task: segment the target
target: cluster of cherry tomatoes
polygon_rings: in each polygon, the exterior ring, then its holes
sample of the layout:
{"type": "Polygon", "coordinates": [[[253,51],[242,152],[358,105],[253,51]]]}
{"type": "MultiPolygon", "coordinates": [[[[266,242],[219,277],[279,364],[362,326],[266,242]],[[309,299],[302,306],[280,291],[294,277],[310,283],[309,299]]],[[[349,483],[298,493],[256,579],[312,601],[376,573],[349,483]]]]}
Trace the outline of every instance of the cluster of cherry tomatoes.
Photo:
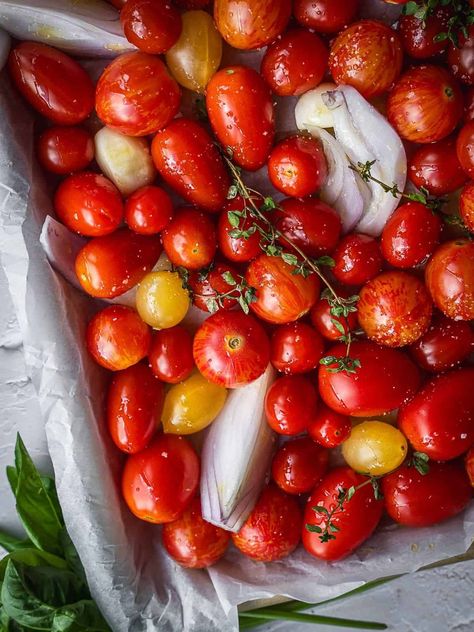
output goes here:
{"type": "Polygon", "coordinates": [[[416,201],[402,202],[386,225],[380,239],[357,233],[343,234],[339,214],[316,196],[329,171],[321,142],[306,134],[293,134],[275,143],[274,97],[299,96],[327,79],[352,85],[381,109],[406,144],[411,182],[437,198],[461,190],[458,212],[468,232],[474,229],[474,68],[469,51],[474,43],[474,26],[459,34],[457,45],[445,36],[458,3],[441,2],[422,17],[402,15],[396,29],[374,20],[358,20],[359,1],[301,0],[282,0],[215,0],[212,14],[209,0],[116,0],[126,38],[140,50],[120,55],[107,65],[95,86],[81,65],[67,55],[44,44],[24,42],[13,47],[9,62],[10,76],[24,97],[51,124],[38,138],[38,159],[46,170],[61,177],[54,199],[54,214],[68,229],[88,239],[75,258],[78,283],[92,297],[116,303],[102,306],[87,326],[87,346],[95,361],[113,373],[107,397],[107,421],[114,444],[127,455],[122,482],[124,499],[135,516],[163,526],[163,544],[178,562],[196,568],[210,565],[223,555],[231,537],[226,531],[203,520],[197,494],[200,472],[199,454],[187,437],[208,427],[224,408],[228,391],[260,378],[270,361],[279,375],[267,392],[264,406],[269,426],[285,440],[274,456],[269,483],[241,530],[231,536],[236,547],[255,560],[272,561],[289,554],[301,541],[310,554],[328,561],[346,556],[371,535],[385,511],[401,525],[426,526],[453,516],[470,503],[474,481],[474,369],[468,364],[474,345],[474,241],[443,223],[443,215],[416,201]],[[127,137],[140,140],[152,166],[150,182],[124,193],[97,168],[93,134],[99,122],[127,137]],[[223,46],[246,50],[267,47],[259,72],[242,64],[220,68],[223,46]],[[278,203],[244,187],[238,175],[268,167],[268,180],[286,198],[278,203]],[[207,121],[180,114],[183,89],[205,94],[207,121]],[[209,315],[194,332],[182,323],[192,304],[209,315]],[[297,273],[303,257],[317,263],[322,275],[297,273]],[[276,238],[269,245],[267,224],[248,210],[253,206],[270,219],[276,238]],[[341,446],[347,466],[331,468],[332,449],[341,446]],[[137,286],[135,308],[120,303],[120,297],[137,286]],[[169,266],[155,268],[165,252],[169,266]],[[325,278],[333,290],[321,292],[325,278]],[[349,352],[354,364],[343,365],[349,352]]]}

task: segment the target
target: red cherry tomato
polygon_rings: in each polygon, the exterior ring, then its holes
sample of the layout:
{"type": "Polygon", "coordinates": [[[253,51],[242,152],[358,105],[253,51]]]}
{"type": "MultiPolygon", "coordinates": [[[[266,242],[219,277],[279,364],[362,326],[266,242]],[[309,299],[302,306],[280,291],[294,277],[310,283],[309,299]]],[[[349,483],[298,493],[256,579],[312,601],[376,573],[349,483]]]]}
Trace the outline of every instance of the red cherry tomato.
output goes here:
{"type": "Polygon", "coordinates": [[[106,67],[97,84],[96,95],[96,110],[99,117],[106,125],[126,135],[133,136],[143,136],[154,133],[167,125],[174,117],[180,106],[181,93],[178,84],[170,75],[164,63],[158,57],[139,52],[131,52],[118,56],[106,67]]]}
{"type": "Polygon", "coordinates": [[[464,184],[467,178],[457,157],[456,144],[453,138],[447,138],[437,143],[423,146],[417,149],[409,161],[408,175],[410,180],[419,188],[424,187],[432,195],[440,197],[454,192],[464,184]]]}
{"type": "Polygon", "coordinates": [[[234,545],[245,555],[256,561],[269,562],[281,559],[289,555],[297,546],[300,540],[302,516],[298,501],[294,498],[286,494],[273,484],[264,489],[254,508],[239,532],[232,535],[234,545]]]}
{"type": "Polygon", "coordinates": [[[309,436],[315,441],[326,448],[334,448],[342,444],[351,433],[352,425],[350,417],[337,413],[329,408],[324,404],[319,404],[315,418],[314,416],[307,428],[309,436]]]}
{"type": "Polygon", "coordinates": [[[167,52],[176,42],[180,35],[182,26],[180,12],[165,0],[128,0],[121,11],[120,18],[126,39],[143,52],[157,55],[167,52]]]}
{"type": "Polygon", "coordinates": [[[210,4],[210,0],[175,0],[175,4],[181,8],[187,10],[199,9],[203,9],[210,4]]]}
{"type": "Polygon", "coordinates": [[[336,537],[326,542],[321,542],[321,534],[309,531],[307,525],[314,526],[324,529],[327,525],[327,514],[314,511],[315,506],[325,507],[328,512],[332,510],[337,502],[341,491],[356,487],[366,481],[366,477],[356,473],[348,467],[340,467],[330,471],[312,493],[306,505],[302,538],[303,545],[307,552],[317,558],[327,561],[339,560],[349,555],[371,536],[381,518],[384,506],[382,501],[375,499],[371,486],[367,485],[356,490],[351,499],[344,502],[344,511],[335,512],[331,520],[337,529],[337,533],[330,533],[336,537]]]}
{"type": "Polygon", "coordinates": [[[465,99],[464,118],[464,122],[468,122],[474,120],[474,87],[469,87],[465,93],[465,99]]]}
{"type": "Polygon", "coordinates": [[[125,465],[122,480],[122,490],[125,501],[134,515],[145,521],[157,524],[167,523],[176,520],[186,509],[190,504],[198,488],[200,470],[199,459],[190,443],[182,437],[171,435],[161,435],[148,447],[137,454],[130,456],[125,465]]]}
{"type": "MultiPolygon", "coordinates": [[[[336,316],[331,313],[331,305],[328,299],[331,295],[323,292],[323,296],[313,307],[310,312],[310,317],[313,324],[323,337],[329,340],[335,341],[340,339],[342,335],[347,335],[348,331],[356,329],[358,324],[357,309],[353,306],[355,311],[351,311],[346,318],[342,316],[336,316]],[[336,326],[334,321],[337,321],[343,329],[344,333],[336,326]]],[[[337,293],[340,297],[347,298],[351,298],[351,293],[346,290],[337,289],[337,293]]]]}
{"type": "Polygon", "coordinates": [[[474,178],[474,121],[470,121],[464,125],[458,135],[456,146],[457,156],[463,170],[470,178],[474,178]]]}
{"type": "Polygon", "coordinates": [[[86,337],[87,347],[96,362],[109,370],[118,371],[125,369],[137,363],[146,356],[151,342],[151,335],[149,327],[144,323],[133,309],[122,305],[112,305],[98,312],[90,321],[87,327],[86,337]]]}
{"type": "Polygon", "coordinates": [[[462,31],[458,33],[459,41],[458,45],[450,44],[448,51],[448,63],[454,76],[463,83],[470,86],[474,84],[474,28],[470,25],[468,32],[468,37],[466,38],[462,31]]]}
{"type": "Polygon", "coordinates": [[[215,134],[222,145],[231,149],[233,153],[233,160],[241,167],[248,170],[256,170],[264,165],[268,157],[273,140],[275,128],[273,105],[270,91],[260,75],[253,69],[243,66],[233,66],[219,70],[209,81],[206,91],[206,104],[210,122],[215,134]]]}
{"type": "Polygon", "coordinates": [[[307,437],[302,437],[287,442],[277,451],[272,464],[272,477],[276,484],[286,493],[296,495],[309,492],[320,482],[328,467],[329,457],[328,451],[320,447],[307,437]]]}
{"type": "Polygon", "coordinates": [[[213,260],[216,249],[216,237],[214,224],[208,215],[190,207],[182,207],[177,209],[171,221],[162,232],[162,240],[164,249],[171,262],[177,266],[182,266],[191,270],[196,270],[208,266],[213,260]]]}
{"type": "Polygon", "coordinates": [[[324,350],[324,341],[320,334],[312,327],[302,322],[296,322],[278,326],[273,333],[271,340],[271,361],[273,366],[279,371],[286,374],[293,374],[306,373],[313,370],[318,366],[324,350]]]}
{"type": "Polygon", "coordinates": [[[64,53],[54,48],[38,42],[22,42],[12,49],[8,63],[10,74],[16,87],[35,110],[58,125],[75,125],[85,120],[94,109],[94,89],[92,81],[84,69],[74,60],[64,53]]]}
{"type": "Polygon", "coordinates": [[[125,206],[125,220],[128,226],[134,231],[140,234],[149,235],[155,234],[161,232],[169,223],[173,215],[173,205],[169,194],[162,188],[155,186],[144,186],[136,191],[128,197],[125,206]]]}
{"type": "Polygon", "coordinates": [[[181,118],[172,122],[168,127],[157,134],[152,143],[152,155],[155,165],[163,179],[185,199],[191,203],[209,212],[219,212],[227,200],[227,194],[230,184],[230,180],[220,155],[211,137],[201,125],[191,119],[181,118]]]}
{"type": "Polygon", "coordinates": [[[318,397],[316,389],[308,378],[298,375],[289,375],[277,379],[268,390],[265,399],[265,414],[270,427],[279,434],[286,435],[295,435],[305,431],[316,411],[318,397]]]}
{"type": "Polygon", "coordinates": [[[354,20],[359,7],[359,0],[347,0],[335,3],[334,0],[295,0],[293,9],[294,17],[299,23],[320,33],[329,34],[337,33],[354,20]]]}
{"type": "MultiPolygon", "coordinates": [[[[229,211],[240,211],[244,210],[246,203],[243,197],[239,196],[226,202],[219,217],[218,224],[218,245],[223,255],[232,262],[246,262],[251,260],[261,253],[260,243],[261,239],[260,235],[257,230],[246,239],[243,237],[232,237],[230,233],[234,230],[234,226],[230,222],[228,216],[229,211]]],[[[248,230],[252,226],[254,222],[253,218],[247,217],[247,219],[241,220],[240,227],[243,231],[248,230]]],[[[260,200],[256,200],[257,205],[262,203],[260,200]]]]}
{"type": "Polygon", "coordinates": [[[466,470],[472,487],[474,487],[474,447],[467,453],[465,462],[466,464],[466,470]]]}
{"type": "Polygon", "coordinates": [[[218,308],[227,310],[235,307],[239,298],[239,292],[235,289],[235,284],[229,283],[230,277],[237,283],[243,278],[236,269],[225,263],[216,263],[210,271],[205,276],[200,273],[194,273],[189,276],[188,284],[192,292],[193,304],[201,310],[211,312],[218,308]],[[229,294],[225,298],[221,297],[219,303],[217,300],[219,294],[229,294]]]}
{"type": "Polygon", "coordinates": [[[172,384],[178,383],[186,379],[191,373],[194,367],[192,348],[193,338],[183,326],[178,325],[173,327],[155,332],[152,341],[150,349],[148,354],[148,358],[151,370],[155,376],[164,382],[172,384]]]}
{"type": "Polygon", "coordinates": [[[460,214],[466,226],[470,232],[474,233],[474,182],[469,182],[463,189],[460,196],[459,204],[459,208],[460,214]]]}
{"type": "Polygon", "coordinates": [[[379,273],[382,267],[382,258],[379,244],[377,240],[367,235],[359,233],[353,233],[342,238],[333,254],[335,265],[332,270],[336,279],[342,283],[349,285],[361,285],[369,280],[379,273]]]}
{"type": "Polygon", "coordinates": [[[183,567],[198,569],[209,567],[219,560],[224,554],[228,546],[231,536],[229,532],[207,522],[202,518],[200,498],[195,498],[181,516],[177,520],[163,525],[162,536],[163,545],[170,556],[183,567]]]}
{"type": "MultiPolygon", "coordinates": [[[[416,366],[405,354],[398,350],[380,346],[370,341],[358,341],[351,344],[350,357],[360,361],[360,365],[353,374],[345,371],[331,372],[335,364],[319,367],[319,391],[324,402],[332,409],[340,414],[358,417],[370,417],[382,414],[399,408],[403,402],[408,401],[418,389],[420,382],[420,375],[416,366]]],[[[328,350],[327,355],[343,359],[346,354],[346,344],[340,344],[328,350]]]]}
{"type": "Polygon", "coordinates": [[[449,26],[449,21],[452,16],[452,11],[445,7],[437,7],[423,19],[416,17],[416,15],[402,15],[399,20],[398,29],[403,46],[407,54],[415,59],[426,59],[442,53],[447,47],[448,39],[437,39],[438,34],[448,32],[449,26]]]}
{"type": "Polygon", "coordinates": [[[37,153],[39,161],[45,169],[55,174],[64,175],[85,169],[94,158],[94,142],[89,132],[82,128],[78,127],[51,127],[44,132],[40,137],[38,141],[37,153]]]}

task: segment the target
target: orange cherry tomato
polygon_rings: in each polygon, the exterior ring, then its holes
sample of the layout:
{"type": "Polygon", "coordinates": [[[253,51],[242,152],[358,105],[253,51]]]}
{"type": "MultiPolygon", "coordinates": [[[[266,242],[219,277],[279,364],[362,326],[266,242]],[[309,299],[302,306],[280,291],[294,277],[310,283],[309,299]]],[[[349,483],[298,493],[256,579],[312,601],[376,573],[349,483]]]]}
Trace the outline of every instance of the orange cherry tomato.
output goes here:
{"type": "Polygon", "coordinates": [[[352,425],[350,417],[338,413],[332,410],[324,404],[320,403],[316,415],[311,421],[307,428],[309,436],[315,441],[326,448],[334,448],[343,443],[351,433],[352,425]]]}
{"type": "Polygon", "coordinates": [[[164,382],[172,384],[178,383],[186,379],[191,373],[194,367],[193,352],[192,353],[193,339],[189,332],[182,325],[177,325],[173,327],[155,332],[148,355],[151,370],[155,376],[164,382]]]}
{"type": "Polygon", "coordinates": [[[272,477],[276,484],[286,493],[296,495],[309,492],[320,482],[328,467],[329,457],[329,451],[319,446],[308,437],[301,437],[285,443],[275,455],[272,465],[272,477]]]}
{"type": "Polygon", "coordinates": [[[163,54],[172,47],[178,39],[181,32],[181,17],[177,9],[165,0],[128,0],[121,11],[120,18],[124,31],[125,37],[141,51],[152,54],[163,54]]]}
{"type": "Polygon", "coordinates": [[[474,447],[469,450],[469,451],[466,456],[466,461],[465,459],[467,473],[469,477],[470,481],[472,487],[474,487],[474,447]]]}
{"type": "Polygon", "coordinates": [[[49,171],[56,174],[64,175],[85,169],[94,158],[94,143],[92,137],[88,131],[80,127],[52,127],[43,132],[38,141],[37,151],[38,159],[42,166],[49,171]]]}
{"type": "Polygon", "coordinates": [[[277,379],[268,389],[265,400],[265,412],[268,424],[276,433],[284,435],[297,435],[305,430],[316,412],[318,398],[317,391],[309,379],[300,375],[289,375],[277,379]]]}
{"type": "Polygon", "coordinates": [[[202,213],[197,209],[189,207],[181,207],[176,210],[172,219],[162,233],[162,242],[165,251],[172,264],[184,267],[190,270],[198,270],[207,266],[213,261],[217,245],[214,224],[208,214],[202,213]]]}
{"type": "Polygon", "coordinates": [[[474,182],[470,182],[462,189],[460,198],[459,207],[460,214],[465,224],[470,232],[474,233],[474,182]]]}
{"type": "Polygon", "coordinates": [[[125,220],[128,226],[135,232],[146,235],[151,235],[161,232],[168,224],[171,220],[173,213],[173,206],[172,201],[168,193],[163,189],[159,187],[150,185],[151,186],[145,186],[135,191],[127,200],[125,206],[125,220]]]}
{"type": "Polygon", "coordinates": [[[456,144],[456,150],[457,156],[462,168],[467,176],[474,179],[474,121],[468,121],[461,129],[458,136],[456,144]]]}

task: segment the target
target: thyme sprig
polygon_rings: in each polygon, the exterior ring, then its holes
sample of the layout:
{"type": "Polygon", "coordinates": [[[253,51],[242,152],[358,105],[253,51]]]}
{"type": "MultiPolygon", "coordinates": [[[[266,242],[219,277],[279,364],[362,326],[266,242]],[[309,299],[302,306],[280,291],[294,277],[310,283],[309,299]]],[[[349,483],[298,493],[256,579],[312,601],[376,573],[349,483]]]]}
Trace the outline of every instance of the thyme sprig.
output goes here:
{"type": "Polygon", "coordinates": [[[410,1],[403,7],[403,14],[413,16],[424,22],[432,15],[437,8],[442,7],[451,8],[452,14],[447,23],[447,31],[439,33],[433,38],[435,42],[450,41],[457,47],[459,47],[459,33],[468,38],[468,29],[474,22],[474,10],[470,5],[468,0],[427,0],[423,2],[410,1]]]}
{"type": "Polygon", "coordinates": [[[236,301],[244,313],[248,314],[250,310],[250,305],[257,300],[255,288],[249,285],[244,277],[240,274],[236,279],[230,271],[224,271],[221,275],[224,280],[232,288],[225,292],[220,292],[213,288],[213,294],[206,295],[193,292],[193,296],[200,298],[204,301],[208,310],[212,314],[224,307],[226,299],[236,301]]]}

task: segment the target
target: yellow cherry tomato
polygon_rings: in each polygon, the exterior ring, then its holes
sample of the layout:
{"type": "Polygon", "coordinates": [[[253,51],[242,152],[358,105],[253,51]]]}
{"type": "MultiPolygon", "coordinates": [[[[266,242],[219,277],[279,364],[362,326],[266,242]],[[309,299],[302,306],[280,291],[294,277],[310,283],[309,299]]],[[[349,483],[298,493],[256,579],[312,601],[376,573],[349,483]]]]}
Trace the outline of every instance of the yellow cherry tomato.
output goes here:
{"type": "Polygon", "coordinates": [[[353,427],[349,438],[342,444],[342,454],[348,465],[358,472],[374,476],[380,476],[392,471],[401,465],[407,455],[407,442],[405,436],[395,427],[387,423],[379,421],[365,421],[353,427]]]}
{"type": "Polygon", "coordinates": [[[175,272],[167,271],[156,271],[146,275],[139,284],[136,297],[136,308],[143,321],[156,329],[163,329],[170,328],[176,325],[185,317],[190,305],[189,292],[183,288],[181,277],[175,272]]]}
{"type": "Polygon", "coordinates": [[[182,16],[182,31],[178,40],[166,54],[166,61],[171,73],[178,83],[190,90],[203,93],[210,79],[219,67],[222,54],[222,39],[214,24],[212,17],[206,12],[199,10],[185,12],[182,16]]]}
{"type": "Polygon", "coordinates": [[[200,373],[196,372],[179,384],[172,386],[166,395],[162,415],[163,428],[165,433],[182,435],[195,433],[208,426],[215,419],[222,409],[225,403],[227,395],[227,390],[206,380],[200,373]]]}

